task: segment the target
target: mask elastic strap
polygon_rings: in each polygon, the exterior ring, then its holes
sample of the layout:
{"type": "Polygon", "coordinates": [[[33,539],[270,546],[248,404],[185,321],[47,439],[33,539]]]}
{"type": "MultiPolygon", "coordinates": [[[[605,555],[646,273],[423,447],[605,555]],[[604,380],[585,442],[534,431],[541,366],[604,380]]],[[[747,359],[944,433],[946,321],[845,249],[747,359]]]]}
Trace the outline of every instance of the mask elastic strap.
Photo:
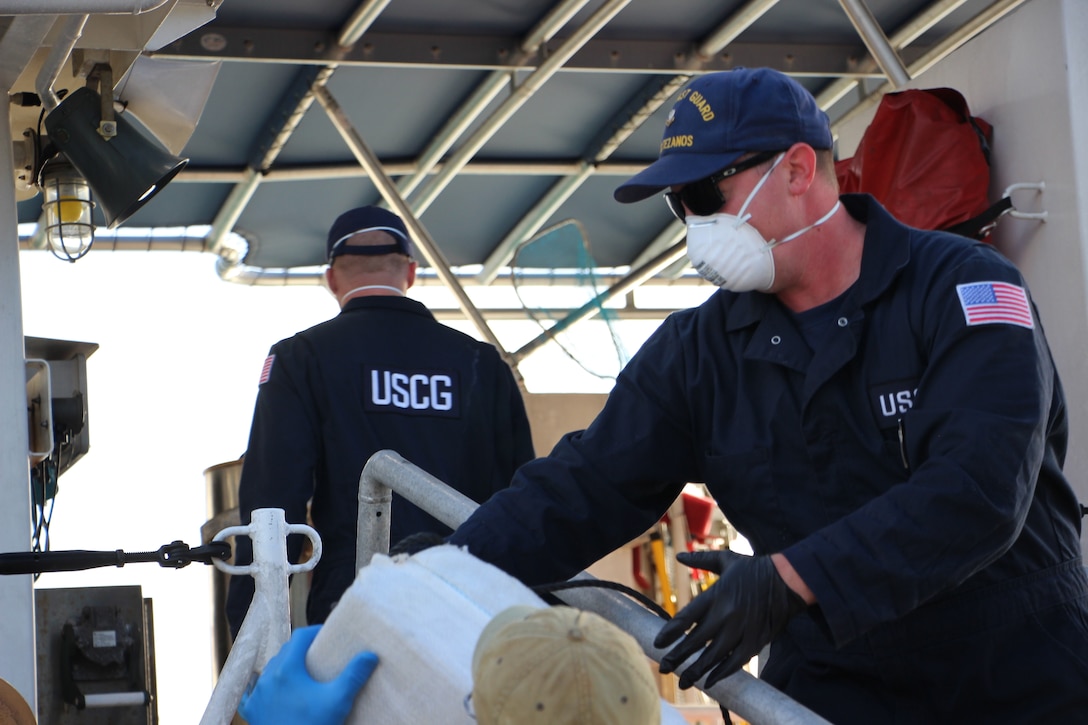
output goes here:
{"type": "Polygon", "coordinates": [[[824,223],[830,219],[841,206],[841,201],[836,201],[835,205],[823,216],[813,223],[785,237],[779,241],[772,241],[767,245],[771,247],[788,242],[796,238],[810,230],[824,223]]]}
{"type": "Polygon", "coordinates": [[[784,152],[777,155],[772,165],[768,170],[761,178],[757,184],[750,193],[738,212],[737,216],[742,224],[752,215],[745,215],[745,211],[754,198],[757,193],[769,178],[770,175],[777,166],[784,158],[784,152]]]}
{"type": "Polygon", "coordinates": [[[366,285],[364,286],[356,287],[340,297],[339,303],[343,305],[346,299],[358,292],[373,289],[383,289],[394,293],[399,296],[404,296],[404,292],[398,288],[386,285],[366,285]]]}

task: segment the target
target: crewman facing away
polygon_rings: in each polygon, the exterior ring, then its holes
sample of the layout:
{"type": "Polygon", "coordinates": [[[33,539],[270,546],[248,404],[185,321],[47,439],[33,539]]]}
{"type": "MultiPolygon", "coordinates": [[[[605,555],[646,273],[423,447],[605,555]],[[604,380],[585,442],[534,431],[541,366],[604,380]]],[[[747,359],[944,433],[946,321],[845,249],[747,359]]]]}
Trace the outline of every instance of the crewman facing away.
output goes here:
{"type": "MultiPolygon", "coordinates": [[[[306,523],[307,502],[311,501],[311,519],[323,542],[323,555],[313,572],[306,613],[308,624],[321,623],[356,576],[357,487],[364,463],[378,450],[390,449],[479,503],[508,484],[516,467],[534,457],[529,425],[520,391],[511,370],[494,347],[440,324],[422,304],[404,296],[417,277],[412,242],[402,219],[388,210],[370,206],[345,211],[334,223],[328,233],[326,284],[341,308],[339,316],[273,345],[262,370],[248,446],[241,474],[239,500],[243,525],[256,508],[282,508],[289,523],[306,523]]],[[[399,496],[393,495],[389,538],[394,542],[416,532],[450,533],[450,529],[399,496]]],[[[233,637],[237,635],[253,594],[253,578],[234,576],[231,581],[226,610],[233,637]]],[[[243,565],[252,560],[250,539],[239,536],[235,560],[243,565]]],[[[289,559],[297,563],[301,548],[300,536],[288,539],[289,559]]]]}

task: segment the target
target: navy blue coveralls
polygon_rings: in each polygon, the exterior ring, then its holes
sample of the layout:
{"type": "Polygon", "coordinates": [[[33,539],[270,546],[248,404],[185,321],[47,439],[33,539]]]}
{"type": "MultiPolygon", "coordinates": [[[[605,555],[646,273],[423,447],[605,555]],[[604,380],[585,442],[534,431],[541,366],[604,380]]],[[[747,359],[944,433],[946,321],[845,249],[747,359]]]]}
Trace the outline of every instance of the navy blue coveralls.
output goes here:
{"type": "Polygon", "coordinates": [[[622,372],[601,414],[585,431],[568,434],[550,454],[519,469],[513,485],[475,513],[450,539],[531,584],[565,579],[656,523],[687,482],[705,482],[729,521],[749,539],[756,554],[784,553],[818,600],[774,642],[762,677],[835,723],[950,722],[1068,722],[1073,711],[1088,719],[1088,586],[1080,558],[1080,506],[1061,469],[1067,445],[1067,407],[1035,309],[1027,324],[968,324],[956,285],[993,281],[1024,287],[1018,270],[989,246],[947,234],[909,229],[867,195],[843,195],[843,204],[867,226],[860,279],[820,314],[827,321],[815,350],[810,349],[790,313],[770,294],[717,292],[699,308],[671,315],[622,372]]]}
{"type": "MultiPolygon", "coordinates": [[[[312,573],[306,616],[310,624],[323,622],[342,593],[354,581],[359,478],[365,462],[377,450],[390,449],[479,503],[508,485],[515,469],[534,456],[529,426],[521,395],[510,369],[495,348],[437,322],[429,310],[416,300],[392,296],[370,296],[351,299],[338,316],[272,346],[270,353],[271,367],[259,390],[240,482],[240,511],[245,524],[254,508],[283,508],[288,523],[306,523],[306,502],[312,498],[311,517],[323,543],[323,556],[312,573]]],[[[419,530],[448,535],[449,528],[400,497],[393,495],[389,538],[393,542],[419,530]]],[[[250,576],[232,576],[226,611],[235,636],[254,592],[250,576]]],[[[253,557],[249,538],[237,537],[236,561],[247,564],[253,557]]],[[[302,537],[289,538],[289,559],[297,563],[302,537]]]]}

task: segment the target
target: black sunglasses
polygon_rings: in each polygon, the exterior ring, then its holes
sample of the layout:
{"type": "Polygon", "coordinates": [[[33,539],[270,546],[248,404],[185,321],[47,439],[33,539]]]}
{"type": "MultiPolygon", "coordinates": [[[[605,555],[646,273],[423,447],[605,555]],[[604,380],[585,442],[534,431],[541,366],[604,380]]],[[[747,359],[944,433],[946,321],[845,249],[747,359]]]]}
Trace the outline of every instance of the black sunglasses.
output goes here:
{"type": "Polygon", "coordinates": [[[759,152],[751,157],[702,179],[685,185],[677,192],[669,191],[664,194],[666,204],[679,221],[684,222],[686,215],[685,207],[697,216],[707,216],[713,214],[725,205],[726,200],[718,186],[720,181],[747,169],[757,166],[775,157],[779,152],[775,151],[759,152]]]}

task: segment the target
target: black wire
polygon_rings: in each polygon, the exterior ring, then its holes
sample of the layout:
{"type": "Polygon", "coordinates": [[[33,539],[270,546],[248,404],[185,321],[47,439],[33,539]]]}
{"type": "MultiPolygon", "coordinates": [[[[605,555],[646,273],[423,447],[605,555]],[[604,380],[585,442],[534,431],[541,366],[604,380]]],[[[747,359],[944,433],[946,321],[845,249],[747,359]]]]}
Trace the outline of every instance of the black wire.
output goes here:
{"type": "MultiPolygon", "coordinates": [[[[32,479],[32,484],[41,490],[32,490],[32,522],[34,526],[32,541],[32,552],[50,552],[50,531],[51,519],[55,509],[56,496],[59,490],[58,480],[63,458],[64,441],[57,441],[52,455],[36,465],[37,483],[32,479]],[[51,487],[53,495],[48,495],[51,487]]],[[[36,572],[33,576],[34,582],[40,577],[41,572],[36,572]]]]}
{"type": "MultiPolygon", "coordinates": [[[[35,160],[36,164],[42,163],[41,156],[42,149],[41,146],[41,133],[45,112],[44,107],[39,114],[37,125],[37,131],[34,138],[35,146],[35,160]]],[[[35,167],[33,171],[35,175],[34,183],[37,183],[37,173],[39,172],[39,168],[35,167]]]]}
{"type": "Polygon", "coordinates": [[[654,601],[640,592],[625,585],[615,582],[603,580],[574,580],[572,581],[559,582],[531,587],[537,594],[546,594],[569,589],[590,587],[608,589],[622,593],[634,599],[661,618],[667,621],[671,619],[671,615],[654,601]]]}
{"type": "Polygon", "coordinates": [[[44,537],[45,541],[44,546],[44,551],[50,551],[50,532],[51,520],[55,507],[56,496],[52,496],[49,500],[48,514],[45,515],[44,530],[44,537]]]}
{"type": "MultiPolygon", "coordinates": [[[[48,487],[48,469],[51,461],[51,457],[38,463],[31,478],[31,485],[32,521],[34,528],[32,539],[32,552],[43,552],[42,534],[48,530],[48,524],[45,513],[45,498],[48,487]]],[[[40,571],[33,574],[34,582],[40,577],[40,571]]],[[[45,546],[48,547],[48,536],[46,535],[45,546]]]]}

